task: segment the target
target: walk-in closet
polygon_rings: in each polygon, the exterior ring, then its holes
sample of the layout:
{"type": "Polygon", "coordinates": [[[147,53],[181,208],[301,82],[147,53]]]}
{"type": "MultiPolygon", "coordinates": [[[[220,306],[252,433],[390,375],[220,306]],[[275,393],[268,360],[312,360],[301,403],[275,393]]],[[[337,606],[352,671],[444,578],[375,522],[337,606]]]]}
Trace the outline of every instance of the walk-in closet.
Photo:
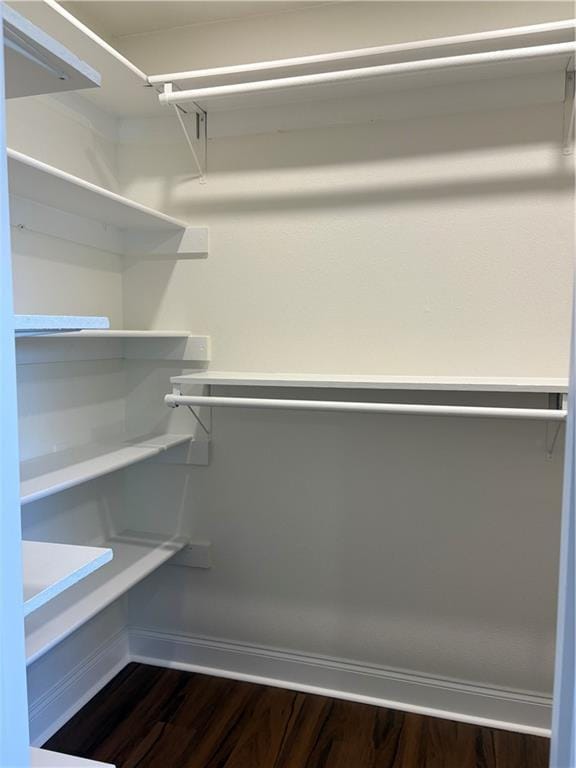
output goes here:
{"type": "Polygon", "coordinates": [[[575,234],[574,161],[576,9],[569,0],[325,0],[71,0],[3,1],[2,256],[0,659],[0,768],[575,768],[575,417],[571,373],[575,234]]]}

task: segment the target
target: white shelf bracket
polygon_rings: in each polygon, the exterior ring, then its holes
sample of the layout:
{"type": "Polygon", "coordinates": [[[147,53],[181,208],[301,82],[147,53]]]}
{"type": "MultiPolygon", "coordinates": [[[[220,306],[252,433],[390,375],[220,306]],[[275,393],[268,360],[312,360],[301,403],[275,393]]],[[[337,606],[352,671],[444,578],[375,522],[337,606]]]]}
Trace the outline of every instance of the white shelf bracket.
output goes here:
{"type": "Polygon", "coordinates": [[[562,146],[564,155],[571,155],[574,150],[575,112],[575,82],[574,59],[571,59],[570,64],[565,73],[565,92],[563,116],[563,125],[562,146]]]}
{"type": "MultiPolygon", "coordinates": [[[[190,404],[185,404],[185,406],[190,412],[194,418],[209,440],[212,438],[212,407],[208,407],[208,419],[206,422],[195,409],[190,404]]],[[[182,395],[181,386],[180,384],[172,384],[172,395],[179,397],[182,395]]],[[[179,407],[179,403],[169,403],[169,407],[175,408],[179,407]]],[[[207,395],[211,397],[211,386],[207,385],[207,395]]]]}
{"type": "MultiPolygon", "coordinates": [[[[196,172],[195,177],[202,183],[206,183],[207,157],[207,116],[205,112],[195,105],[192,112],[188,112],[180,104],[172,104],[179,123],[185,137],[188,146],[192,155],[196,172]],[[186,122],[188,120],[193,120],[192,132],[186,122]]],[[[164,86],[164,94],[173,94],[173,83],[166,83],[164,86]]]]}
{"type": "MultiPolygon", "coordinates": [[[[208,440],[212,440],[212,408],[208,407],[208,419],[206,422],[195,409],[190,405],[186,404],[185,407],[189,410],[197,424],[202,430],[208,439],[208,440]]],[[[182,387],[178,384],[172,384],[172,394],[178,397],[182,396],[182,387]]],[[[207,387],[207,392],[208,398],[212,393],[212,388],[209,384],[207,387]]],[[[178,408],[178,403],[170,403],[169,408],[178,408]]]]}
{"type": "MultiPolygon", "coordinates": [[[[563,426],[563,422],[547,422],[546,427],[546,458],[549,462],[552,460],[559,436],[563,426]]],[[[558,410],[567,411],[567,394],[549,394],[549,408],[552,410],[558,410]]]]}

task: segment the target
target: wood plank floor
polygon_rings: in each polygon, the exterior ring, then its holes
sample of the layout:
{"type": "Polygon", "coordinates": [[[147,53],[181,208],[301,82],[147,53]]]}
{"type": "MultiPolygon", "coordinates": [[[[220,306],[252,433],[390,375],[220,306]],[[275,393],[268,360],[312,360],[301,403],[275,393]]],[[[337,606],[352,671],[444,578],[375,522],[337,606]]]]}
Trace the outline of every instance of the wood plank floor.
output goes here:
{"type": "Polygon", "coordinates": [[[281,689],[131,663],[45,745],[47,749],[112,763],[119,768],[547,768],[549,740],[374,707],[281,689]]]}

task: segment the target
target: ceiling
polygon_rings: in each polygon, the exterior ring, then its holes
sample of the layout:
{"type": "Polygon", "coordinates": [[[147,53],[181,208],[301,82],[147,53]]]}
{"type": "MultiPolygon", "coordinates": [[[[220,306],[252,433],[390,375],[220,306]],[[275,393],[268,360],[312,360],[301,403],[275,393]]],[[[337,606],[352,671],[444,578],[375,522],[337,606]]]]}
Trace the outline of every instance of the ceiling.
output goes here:
{"type": "Polygon", "coordinates": [[[70,12],[108,38],[147,33],[181,26],[212,23],[225,20],[280,13],[322,4],[320,1],[293,0],[288,1],[278,0],[151,0],[72,0],[62,3],[70,12]]]}

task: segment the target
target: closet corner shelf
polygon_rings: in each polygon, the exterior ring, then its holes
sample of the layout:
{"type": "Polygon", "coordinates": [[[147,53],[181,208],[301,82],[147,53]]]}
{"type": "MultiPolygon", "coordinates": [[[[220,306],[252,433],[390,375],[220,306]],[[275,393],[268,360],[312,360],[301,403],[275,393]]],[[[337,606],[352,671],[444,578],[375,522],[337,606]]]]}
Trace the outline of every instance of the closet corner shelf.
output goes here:
{"type": "Polygon", "coordinates": [[[40,457],[21,463],[21,504],[30,503],[44,498],[156,456],[177,446],[194,441],[194,436],[189,434],[162,434],[145,437],[132,441],[119,441],[115,444],[94,444],[40,457]]]}
{"type": "Polygon", "coordinates": [[[206,254],[208,247],[208,231],[206,227],[190,226],[185,222],[136,202],[8,147],[9,186],[11,197],[10,213],[12,226],[19,229],[37,231],[123,255],[168,255],[181,256],[206,254]]]}
{"type": "Polygon", "coordinates": [[[25,616],[36,610],[110,561],[113,553],[109,548],[31,541],[22,541],[23,566],[24,610],[25,616]]]}
{"type": "Polygon", "coordinates": [[[14,315],[15,334],[19,337],[35,336],[49,334],[59,336],[60,332],[71,331],[78,332],[82,329],[89,333],[97,333],[108,332],[109,324],[109,318],[101,316],[42,315],[14,315]]]}
{"type": "Polygon", "coordinates": [[[97,89],[86,90],[82,96],[107,113],[116,116],[134,116],[161,113],[156,94],[153,88],[148,87],[146,75],[137,67],[55,0],[45,0],[41,2],[11,2],[23,16],[71,50],[82,55],[90,65],[98,71],[102,78],[102,86],[97,89]]]}
{"type": "Polygon", "coordinates": [[[17,361],[18,365],[122,358],[132,360],[152,360],[203,363],[209,362],[211,353],[210,336],[197,335],[185,330],[160,330],[154,331],[87,328],[82,330],[60,331],[56,332],[21,330],[17,332],[17,361]]]}
{"type": "Polygon", "coordinates": [[[29,616],[26,621],[26,645],[27,663],[31,664],[55,646],[142,580],[168,561],[188,544],[189,539],[183,536],[165,537],[160,535],[126,530],[104,542],[103,546],[110,547],[114,553],[113,559],[107,567],[91,575],[90,578],[78,583],[29,616]]]}
{"type": "Polygon", "coordinates": [[[12,8],[3,3],[2,8],[4,35],[5,77],[6,98],[22,97],[99,87],[101,81],[100,74],[88,64],[81,60],[63,45],[12,8]]]}
{"type": "Polygon", "coordinates": [[[99,762],[83,758],[60,753],[44,749],[31,747],[30,750],[30,768],[116,768],[113,764],[99,762]]]}
{"type": "Polygon", "coordinates": [[[569,381],[565,378],[505,377],[467,377],[347,375],[267,373],[208,371],[193,374],[179,375],[169,379],[173,385],[191,385],[195,384],[225,386],[348,389],[415,391],[437,391],[524,393],[567,393],[569,381]]]}

